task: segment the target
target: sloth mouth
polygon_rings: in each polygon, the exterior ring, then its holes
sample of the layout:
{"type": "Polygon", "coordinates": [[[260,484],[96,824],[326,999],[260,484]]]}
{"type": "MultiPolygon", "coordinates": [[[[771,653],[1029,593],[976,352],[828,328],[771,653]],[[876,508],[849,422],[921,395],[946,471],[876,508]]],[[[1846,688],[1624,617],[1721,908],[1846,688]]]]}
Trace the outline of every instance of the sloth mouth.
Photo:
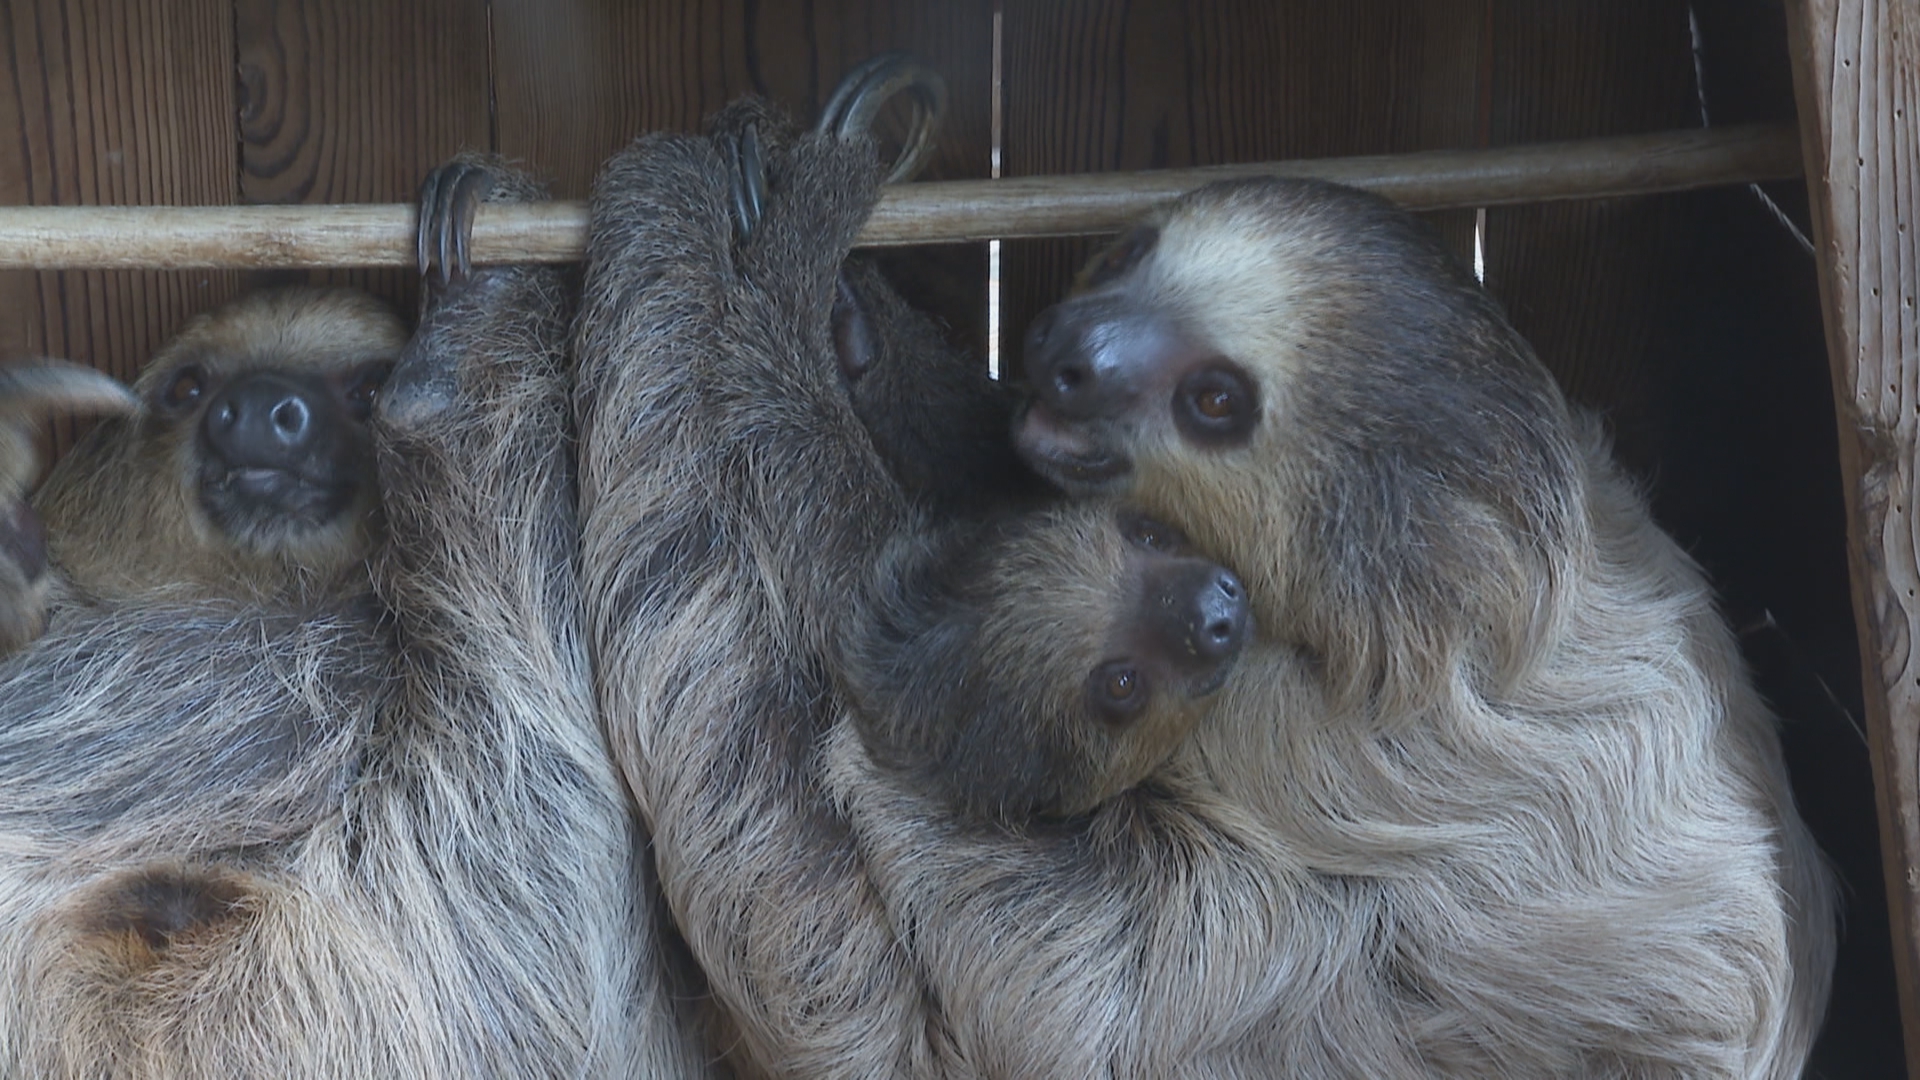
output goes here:
{"type": "Polygon", "coordinates": [[[231,535],[260,532],[296,532],[326,526],[354,500],[354,484],[312,479],[293,469],[253,464],[209,470],[202,487],[201,502],[211,518],[231,535]]]}
{"type": "Polygon", "coordinates": [[[1128,456],[1103,448],[1082,428],[1065,424],[1042,404],[1029,400],[1015,419],[1014,439],[1018,452],[1034,469],[1060,486],[1073,490],[1106,487],[1132,471],[1132,461],[1128,456]]]}

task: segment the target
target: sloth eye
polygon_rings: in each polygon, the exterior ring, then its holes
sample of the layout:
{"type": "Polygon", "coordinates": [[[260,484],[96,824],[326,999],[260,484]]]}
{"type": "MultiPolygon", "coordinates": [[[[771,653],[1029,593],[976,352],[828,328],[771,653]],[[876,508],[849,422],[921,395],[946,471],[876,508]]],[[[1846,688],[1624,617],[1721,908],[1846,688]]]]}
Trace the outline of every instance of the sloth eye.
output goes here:
{"type": "Polygon", "coordinates": [[[162,395],[162,400],[165,405],[177,409],[184,408],[198,400],[204,392],[206,383],[205,373],[197,366],[190,365],[177,372],[168,383],[162,395]]]}
{"type": "Polygon", "coordinates": [[[370,415],[375,396],[392,371],[392,363],[379,363],[365,368],[359,377],[346,391],[346,400],[358,415],[364,417],[370,415]]]}
{"type": "Polygon", "coordinates": [[[1131,515],[1123,523],[1123,528],[1128,539],[1137,546],[1156,552],[1171,553],[1185,546],[1186,538],[1179,530],[1144,515],[1131,515]]]}
{"type": "Polygon", "coordinates": [[[1118,721],[1130,718],[1144,707],[1149,697],[1147,681],[1143,673],[1130,662],[1122,660],[1104,664],[1094,670],[1089,679],[1089,692],[1096,710],[1110,720],[1118,721]]]}
{"type": "Polygon", "coordinates": [[[1192,372],[1182,380],[1176,392],[1176,418],[1183,433],[1197,442],[1215,445],[1235,445],[1243,443],[1249,438],[1257,418],[1257,400],[1252,386],[1236,366],[1223,360],[1192,372]]]}

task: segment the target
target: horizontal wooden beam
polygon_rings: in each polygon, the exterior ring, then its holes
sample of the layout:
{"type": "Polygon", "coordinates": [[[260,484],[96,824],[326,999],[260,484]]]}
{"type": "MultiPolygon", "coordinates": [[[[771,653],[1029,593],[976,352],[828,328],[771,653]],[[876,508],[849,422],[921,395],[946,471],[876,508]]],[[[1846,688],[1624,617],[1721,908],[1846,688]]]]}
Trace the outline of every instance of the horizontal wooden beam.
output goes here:
{"type": "MultiPolygon", "coordinates": [[[[1801,176],[1803,167],[1797,133],[1789,126],[1752,125],[1523,146],[1134,172],[907,184],[887,188],[859,240],[866,247],[1107,233],[1118,230],[1156,203],[1213,180],[1267,175],[1319,178],[1373,190],[1413,210],[1434,210],[1645,194],[1801,176]]],[[[295,268],[413,265],[413,206],[402,204],[181,207],[0,207],[0,269],[295,268]]],[[[587,211],[581,202],[487,205],[474,222],[471,250],[476,263],[568,262],[582,255],[587,211]]]]}

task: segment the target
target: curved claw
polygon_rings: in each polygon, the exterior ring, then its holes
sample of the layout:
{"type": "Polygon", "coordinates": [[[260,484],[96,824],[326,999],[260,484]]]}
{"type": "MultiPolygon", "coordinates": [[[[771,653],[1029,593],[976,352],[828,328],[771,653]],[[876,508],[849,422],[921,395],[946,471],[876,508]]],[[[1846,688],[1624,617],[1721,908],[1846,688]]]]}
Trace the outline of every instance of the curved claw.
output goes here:
{"type": "Polygon", "coordinates": [[[138,411],[140,400],[121,382],[95,369],[66,361],[49,358],[38,358],[0,366],[0,422],[26,419],[56,412],[79,414],[124,414],[138,411]]]}
{"type": "Polygon", "coordinates": [[[725,140],[725,149],[735,174],[732,188],[734,216],[739,238],[744,239],[751,235],[763,215],[768,192],[768,182],[764,154],[756,125],[748,124],[738,140],[725,140]]]}
{"type": "Polygon", "coordinates": [[[493,188],[493,177],[485,167],[457,160],[434,169],[427,177],[420,190],[416,240],[416,261],[422,276],[429,276],[437,267],[439,284],[445,286],[468,277],[471,272],[470,250],[471,232],[478,206],[493,188]]]}
{"type": "Polygon", "coordinates": [[[816,124],[816,131],[831,133],[843,139],[868,133],[883,104],[902,91],[910,93],[914,117],[901,152],[883,182],[892,183],[908,181],[918,174],[934,151],[934,138],[947,108],[947,89],[941,75],[907,52],[888,52],[874,56],[846,74],[831,95],[816,124]]]}

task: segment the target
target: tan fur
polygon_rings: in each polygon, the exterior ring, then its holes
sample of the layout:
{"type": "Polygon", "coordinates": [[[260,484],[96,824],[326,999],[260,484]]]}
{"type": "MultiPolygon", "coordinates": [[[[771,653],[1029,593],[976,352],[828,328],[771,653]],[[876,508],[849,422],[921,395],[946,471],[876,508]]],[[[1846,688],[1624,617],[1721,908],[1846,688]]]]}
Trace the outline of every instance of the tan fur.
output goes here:
{"type": "Polygon", "coordinates": [[[58,580],[47,563],[44,521],[27,501],[41,466],[33,425],[44,415],[60,413],[122,414],[137,409],[137,400],[115,379],[89,368],[51,359],[36,359],[0,366],[0,657],[18,650],[42,634],[58,580]]]}
{"type": "MultiPolygon", "coordinates": [[[[279,572],[337,586],[277,588],[273,566],[211,556],[199,562],[179,491],[134,491],[81,470],[137,460],[144,446],[180,447],[134,425],[99,431],[55,500],[69,527],[91,526],[128,552],[130,572],[76,558],[89,593],[27,651],[0,664],[0,1076],[45,1077],[639,1077],[700,1075],[705,1063],[683,1043],[670,1001],[644,844],[595,723],[577,596],[563,336],[569,305],[556,271],[498,269],[434,298],[380,400],[373,431],[386,532],[357,531],[286,557],[279,572]],[[191,582],[173,589],[146,589],[140,575],[185,557],[191,582]],[[229,572],[242,574],[240,596],[201,595],[229,572]]],[[[159,362],[252,360],[304,365],[395,343],[387,323],[359,324],[364,302],[275,293],[192,326],[159,362]]],[[[496,195],[530,198],[532,185],[502,170],[496,195]]]]}
{"type": "Polygon", "coordinates": [[[192,482],[199,461],[195,426],[159,414],[151,405],[174,372],[194,363],[218,376],[278,366],[319,373],[345,372],[370,361],[394,359],[407,339],[404,326],[385,305],[354,289],[285,288],[250,293],[190,321],[142,370],[132,389],[149,405],[139,416],[104,421],[59,461],[34,500],[47,522],[53,562],[80,597],[122,597],[161,587],[198,596],[252,596],[285,599],[329,587],[338,574],[355,570],[371,549],[378,526],[378,492],[369,473],[360,498],[333,528],[304,534],[298,542],[265,552],[237,546],[206,518],[192,482]]]}

